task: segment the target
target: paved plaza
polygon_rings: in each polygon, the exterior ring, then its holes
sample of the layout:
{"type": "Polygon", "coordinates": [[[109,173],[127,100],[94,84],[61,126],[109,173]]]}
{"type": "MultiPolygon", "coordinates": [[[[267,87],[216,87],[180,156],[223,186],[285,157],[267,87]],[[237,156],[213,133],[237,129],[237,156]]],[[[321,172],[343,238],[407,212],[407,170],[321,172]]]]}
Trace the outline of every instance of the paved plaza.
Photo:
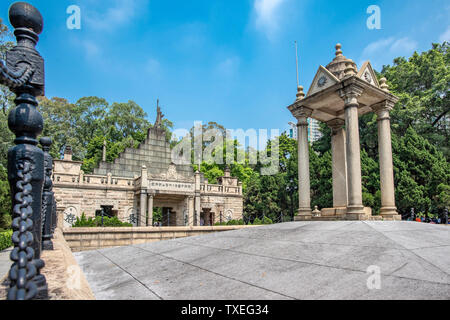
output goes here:
{"type": "Polygon", "coordinates": [[[448,226],[406,222],[345,221],[335,222],[303,222],[287,223],[152,243],[76,253],[75,257],[82,269],[97,299],[197,299],[201,300],[232,299],[242,300],[297,299],[450,299],[450,230],[448,226]],[[367,269],[381,271],[380,289],[373,289],[373,273],[368,273],[367,269]],[[372,285],[372,289],[368,289],[368,282],[372,285]]]}

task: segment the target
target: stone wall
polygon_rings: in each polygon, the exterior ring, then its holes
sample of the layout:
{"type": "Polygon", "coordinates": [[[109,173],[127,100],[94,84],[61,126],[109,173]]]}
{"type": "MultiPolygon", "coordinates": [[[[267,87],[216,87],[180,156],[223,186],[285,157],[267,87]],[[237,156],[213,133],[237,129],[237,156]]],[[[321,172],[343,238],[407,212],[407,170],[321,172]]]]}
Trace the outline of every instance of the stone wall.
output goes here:
{"type": "MultiPolygon", "coordinates": [[[[166,172],[172,162],[170,145],[166,138],[166,130],[155,128],[150,128],[146,140],[136,149],[132,148],[128,148],[115,159],[114,163],[100,162],[99,167],[94,169],[94,174],[99,175],[105,175],[110,172],[113,176],[127,177],[132,178],[141,174],[142,165],[148,167],[149,177],[158,176],[166,172]]],[[[188,179],[193,177],[192,168],[188,165],[176,165],[177,172],[188,179]]]]}
{"type": "Polygon", "coordinates": [[[158,228],[150,227],[128,228],[67,228],[63,230],[65,239],[69,245],[73,252],[92,250],[111,247],[132,245],[186,237],[202,235],[210,233],[228,231],[258,226],[214,226],[212,227],[166,227],[158,228]]]}
{"type": "Polygon", "coordinates": [[[123,221],[127,221],[129,216],[133,211],[135,195],[134,194],[134,190],[117,188],[104,186],[102,187],[88,188],[90,187],[85,185],[71,186],[65,186],[57,183],[53,189],[56,197],[57,206],[67,212],[68,211],[78,217],[81,217],[82,213],[85,213],[86,217],[95,217],[96,210],[100,210],[102,205],[112,205],[118,214],[118,218],[123,221]]]}

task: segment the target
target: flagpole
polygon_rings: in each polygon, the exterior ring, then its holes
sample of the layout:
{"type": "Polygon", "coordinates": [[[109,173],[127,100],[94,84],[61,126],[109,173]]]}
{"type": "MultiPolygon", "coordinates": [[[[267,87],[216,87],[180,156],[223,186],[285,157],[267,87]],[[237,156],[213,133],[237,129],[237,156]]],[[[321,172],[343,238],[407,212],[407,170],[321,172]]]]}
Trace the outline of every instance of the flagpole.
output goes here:
{"type": "Polygon", "coordinates": [[[296,57],[296,65],[297,81],[297,89],[299,86],[299,77],[298,62],[298,50],[297,41],[295,41],[296,57]]]}

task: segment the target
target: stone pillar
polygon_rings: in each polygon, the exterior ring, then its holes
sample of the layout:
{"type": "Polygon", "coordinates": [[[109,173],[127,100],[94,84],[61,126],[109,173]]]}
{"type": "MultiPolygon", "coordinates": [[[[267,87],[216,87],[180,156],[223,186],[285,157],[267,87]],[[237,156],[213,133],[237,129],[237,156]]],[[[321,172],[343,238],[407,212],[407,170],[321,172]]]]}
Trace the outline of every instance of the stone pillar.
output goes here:
{"type": "Polygon", "coordinates": [[[140,212],[138,220],[138,226],[140,227],[145,226],[147,209],[147,193],[145,190],[141,190],[140,199],[140,212]]]}
{"type": "Polygon", "coordinates": [[[362,201],[362,191],[361,168],[360,149],[359,122],[358,106],[359,108],[358,98],[361,94],[363,89],[355,85],[350,85],[341,90],[341,96],[345,102],[345,121],[347,133],[346,136],[347,143],[346,147],[347,167],[348,196],[347,217],[353,220],[359,220],[364,218],[364,207],[362,201]]]}
{"type": "Polygon", "coordinates": [[[71,146],[66,146],[64,152],[64,156],[63,160],[66,161],[72,161],[72,156],[73,152],[71,146]]]}
{"type": "Polygon", "coordinates": [[[332,152],[332,168],[333,190],[333,208],[346,208],[348,204],[347,193],[348,192],[347,185],[347,171],[346,148],[346,141],[344,125],[345,125],[345,121],[340,119],[336,119],[326,123],[332,130],[331,142],[332,152]]]}
{"type": "Polygon", "coordinates": [[[148,211],[147,226],[153,226],[153,202],[154,196],[151,194],[149,194],[148,197],[148,205],[147,207],[148,211]]]}
{"type": "Polygon", "coordinates": [[[308,131],[308,125],[307,118],[312,114],[312,110],[302,107],[297,110],[295,115],[298,121],[298,173],[299,189],[298,187],[299,195],[299,212],[296,220],[311,220],[312,216],[310,190],[310,177],[309,154],[308,131]]]}
{"type": "Polygon", "coordinates": [[[194,207],[195,205],[194,212],[194,225],[196,226],[200,226],[200,218],[201,212],[200,214],[201,206],[200,188],[201,182],[201,173],[197,170],[195,174],[195,196],[194,203],[195,201],[194,207]]]}
{"type": "Polygon", "coordinates": [[[145,226],[146,222],[147,210],[147,196],[148,180],[148,176],[147,169],[145,165],[143,165],[141,171],[141,183],[140,204],[140,210],[138,220],[138,227],[145,226]]]}
{"type": "Polygon", "coordinates": [[[372,107],[376,113],[378,118],[378,139],[379,155],[380,175],[381,205],[380,214],[387,220],[401,220],[401,215],[398,214],[395,202],[395,189],[394,185],[393,162],[392,156],[391,133],[390,118],[389,113],[395,103],[390,101],[386,101],[372,107]]]}
{"type": "Polygon", "coordinates": [[[194,200],[194,225],[196,226],[200,226],[201,211],[201,207],[200,196],[196,196],[194,200]]]}
{"type": "Polygon", "coordinates": [[[190,196],[188,199],[188,226],[193,226],[194,224],[194,197],[190,196]]]}

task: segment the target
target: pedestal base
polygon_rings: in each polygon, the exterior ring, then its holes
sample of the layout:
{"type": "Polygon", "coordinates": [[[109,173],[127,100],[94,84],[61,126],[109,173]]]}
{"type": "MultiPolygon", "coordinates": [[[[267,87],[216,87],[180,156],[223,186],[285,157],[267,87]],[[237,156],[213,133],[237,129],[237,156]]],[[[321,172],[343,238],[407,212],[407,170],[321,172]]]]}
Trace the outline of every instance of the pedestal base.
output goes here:
{"type": "Polygon", "coordinates": [[[402,216],[397,214],[393,215],[387,215],[383,214],[382,217],[383,220],[386,221],[402,221],[402,216]]]}
{"type": "Polygon", "coordinates": [[[312,220],[312,210],[307,208],[303,208],[305,209],[299,209],[298,214],[298,215],[294,217],[294,220],[297,221],[308,221],[312,220]]]}
{"type": "Polygon", "coordinates": [[[383,218],[383,220],[390,221],[401,221],[402,219],[401,215],[398,214],[397,209],[396,207],[382,207],[380,210],[380,214],[383,218]]]}

